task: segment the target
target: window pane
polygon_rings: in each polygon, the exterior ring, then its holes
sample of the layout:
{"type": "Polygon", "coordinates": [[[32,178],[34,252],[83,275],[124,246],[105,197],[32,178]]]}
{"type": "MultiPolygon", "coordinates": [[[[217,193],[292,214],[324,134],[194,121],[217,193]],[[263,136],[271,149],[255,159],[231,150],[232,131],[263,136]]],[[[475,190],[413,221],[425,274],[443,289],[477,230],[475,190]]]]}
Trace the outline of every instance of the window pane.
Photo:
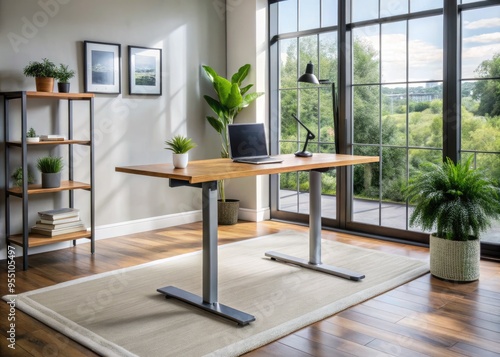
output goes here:
{"type": "Polygon", "coordinates": [[[406,86],[382,86],[382,143],[386,145],[397,145],[402,146],[406,145],[407,116],[406,113],[406,86]]]}
{"type": "Polygon", "coordinates": [[[443,20],[442,16],[435,16],[426,18],[413,20],[409,21],[409,81],[442,80],[443,76],[443,20]]]}
{"type": "Polygon", "coordinates": [[[409,87],[408,99],[409,105],[409,146],[425,147],[442,148],[442,122],[443,118],[442,111],[442,85],[435,83],[428,83],[424,84],[416,84],[409,87]]]}
{"type": "MultiPolygon", "coordinates": [[[[316,35],[299,38],[299,71],[301,76],[306,71],[307,63],[312,62],[314,66],[314,73],[318,78],[318,36],[316,35]]],[[[306,83],[298,82],[299,87],[309,87],[312,85],[310,83],[306,83]]]]}
{"type": "Polygon", "coordinates": [[[361,144],[378,144],[380,140],[379,101],[379,86],[355,86],[353,92],[354,121],[353,125],[354,137],[354,143],[361,144]]]}
{"type": "MultiPolygon", "coordinates": [[[[379,183],[380,163],[373,163],[371,164],[355,165],[353,169],[353,191],[354,195],[353,206],[353,221],[370,224],[380,225],[380,210],[381,204],[379,201],[379,183]]],[[[372,147],[354,146],[354,154],[358,155],[379,156],[379,147],[372,147]]]]}
{"type": "Polygon", "coordinates": [[[406,229],[406,208],[405,199],[403,195],[403,190],[406,185],[407,169],[406,148],[382,148],[382,198],[381,221],[381,225],[394,228],[406,229]]]}
{"type": "Polygon", "coordinates": [[[476,71],[483,61],[491,59],[493,54],[500,54],[500,6],[490,6],[490,7],[474,10],[464,11],[462,14],[462,78],[478,78],[476,71]]]}
{"type": "Polygon", "coordinates": [[[352,21],[354,22],[366,20],[377,19],[378,17],[378,0],[352,0],[352,21]]]}
{"type": "Polygon", "coordinates": [[[280,88],[296,88],[297,86],[297,39],[290,39],[286,40],[279,41],[280,55],[280,88]]]}
{"type": "Polygon", "coordinates": [[[336,0],[322,0],[322,7],[321,12],[322,10],[321,19],[321,27],[336,26],[338,22],[338,1],[336,0]]]}
{"type": "Polygon", "coordinates": [[[280,90],[280,102],[281,106],[280,110],[281,114],[280,129],[280,153],[283,154],[293,153],[298,150],[297,133],[296,123],[291,114],[297,114],[297,90],[280,90]]]}
{"type": "Polygon", "coordinates": [[[443,8],[443,0],[410,0],[410,12],[416,12],[434,9],[441,8],[443,8]]]}
{"type": "Polygon", "coordinates": [[[305,30],[312,29],[320,27],[320,0],[299,0],[299,30],[305,30]]]}
{"type": "Polygon", "coordinates": [[[337,76],[337,67],[338,63],[337,58],[337,32],[329,32],[331,33],[321,34],[319,38],[320,58],[319,65],[320,65],[318,74],[320,79],[327,80],[330,82],[336,82],[337,76]]]}
{"type": "Polygon", "coordinates": [[[382,25],[381,65],[382,69],[382,82],[406,82],[406,76],[406,21],[401,22],[391,23],[382,25]]]}
{"type": "Polygon", "coordinates": [[[290,0],[286,1],[278,2],[279,8],[278,7],[279,16],[278,22],[279,24],[279,33],[293,32],[297,31],[297,0],[290,0]]]}
{"type": "Polygon", "coordinates": [[[408,12],[408,0],[381,0],[381,4],[380,15],[381,18],[394,16],[396,15],[407,14],[408,12]]]}
{"type": "Polygon", "coordinates": [[[379,26],[366,26],[368,27],[356,28],[353,31],[353,58],[354,78],[353,83],[356,84],[379,83],[380,79],[379,64],[380,59],[379,48],[379,26]]]}

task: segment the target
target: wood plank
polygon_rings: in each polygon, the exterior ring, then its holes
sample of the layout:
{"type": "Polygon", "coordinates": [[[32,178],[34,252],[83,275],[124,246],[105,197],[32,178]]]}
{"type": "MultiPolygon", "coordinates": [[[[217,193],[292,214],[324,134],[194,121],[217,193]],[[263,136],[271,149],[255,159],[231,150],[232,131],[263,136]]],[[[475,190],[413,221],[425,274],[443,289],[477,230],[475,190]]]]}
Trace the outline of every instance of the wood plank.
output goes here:
{"type": "MultiPolygon", "coordinates": [[[[76,181],[62,180],[60,187],[54,188],[42,188],[41,184],[33,184],[28,186],[28,195],[33,194],[38,194],[58,192],[69,190],[74,190],[78,189],[91,190],[91,184],[76,181]]],[[[12,187],[8,189],[9,194],[21,197],[23,196],[22,187],[12,187]]]]}
{"type": "Polygon", "coordinates": [[[126,173],[173,179],[184,181],[194,184],[227,179],[261,175],[276,174],[290,172],[332,168],[342,166],[379,162],[379,156],[364,156],[333,154],[326,154],[316,153],[311,157],[297,157],[293,154],[285,155],[276,155],[284,161],[276,164],[255,165],[240,163],[236,163],[229,159],[220,158],[207,160],[191,161],[187,167],[183,169],[175,169],[172,164],[153,164],[133,166],[116,167],[114,171],[126,173]]]}

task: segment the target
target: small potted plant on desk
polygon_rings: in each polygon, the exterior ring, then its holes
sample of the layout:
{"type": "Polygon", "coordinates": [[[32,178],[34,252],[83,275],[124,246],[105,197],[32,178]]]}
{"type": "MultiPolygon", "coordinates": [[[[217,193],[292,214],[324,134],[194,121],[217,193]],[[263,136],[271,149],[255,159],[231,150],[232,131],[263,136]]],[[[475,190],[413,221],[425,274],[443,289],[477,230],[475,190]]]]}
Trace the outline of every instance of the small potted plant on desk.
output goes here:
{"type": "Polygon", "coordinates": [[[26,138],[27,142],[39,142],[40,140],[39,136],[36,133],[35,129],[31,127],[26,134],[26,138]]]}
{"type": "Polygon", "coordinates": [[[171,150],[173,153],[173,164],[175,168],[183,168],[187,167],[189,159],[188,151],[196,147],[198,145],[192,141],[192,139],[186,137],[181,135],[176,135],[171,139],[164,142],[168,146],[164,149],[171,150]]]}
{"type": "Polygon", "coordinates": [[[42,157],[37,160],[37,169],[41,172],[42,176],[42,188],[55,188],[60,187],[61,183],[61,171],[64,166],[62,157],[45,156],[47,157],[42,157]]]}
{"type": "Polygon", "coordinates": [[[405,193],[407,200],[415,206],[410,218],[410,225],[418,224],[424,231],[437,230],[430,234],[430,271],[433,276],[446,280],[460,282],[476,281],[479,277],[480,269],[480,245],[479,234],[490,226],[491,220],[500,217],[500,189],[480,170],[471,168],[472,156],[465,163],[455,162],[448,158],[442,165],[428,164],[423,167],[424,170],[410,181],[405,193]]]}
{"type": "Polygon", "coordinates": [[[42,92],[53,92],[54,84],[54,77],[56,76],[57,68],[55,64],[46,58],[43,58],[41,62],[33,61],[26,66],[23,71],[24,75],[28,77],[35,77],[36,90],[42,92]]]}
{"type": "Polygon", "coordinates": [[[58,91],[61,93],[69,93],[70,91],[70,86],[69,79],[73,78],[75,74],[74,70],[68,69],[68,65],[60,64],[56,72],[56,78],[58,81],[58,91]]]}

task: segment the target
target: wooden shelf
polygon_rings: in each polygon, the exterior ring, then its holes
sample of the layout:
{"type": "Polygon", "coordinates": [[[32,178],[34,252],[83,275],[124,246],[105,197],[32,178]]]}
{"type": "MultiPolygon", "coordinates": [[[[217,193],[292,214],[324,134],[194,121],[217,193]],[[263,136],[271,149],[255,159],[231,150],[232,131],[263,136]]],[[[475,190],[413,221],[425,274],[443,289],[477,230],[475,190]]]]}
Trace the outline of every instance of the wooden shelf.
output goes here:
{"type": "MultiPolygon", "coordinates": [[[[52,237],[50,237],[38,234],[29,234],[28,241],[28,248],[46,245],[51,244],[83,238],[91,239],[91,231],[86,231],[82,230],[82,231],[65,234],[52,237]]],[[[22,234],[18,234],[9,237],[8,240],[16,245],[24,247],[22,234]]]]}
{"type": "MultiPolygon", "coordinates": [[[[28,195],[34,194],[51,193],[63,191],[81,189],[88,190],[92,189],[90,184],[76,181],[70,181],[66,180],[61,182],[61,186],[56,188],[42,188],[40,184],[34,184],[28,186],[28,195]]],[[[23,196],[22,187],[13,187],[8,189],[9,194],[19,197],[23,196]]]]}
{"type": "Polygon", "coordinates": [[[62,99],[66,99],[79,100],[93,98],[95,95],[92,93],[67,93],[49,92],[45,92],[28,91],[26,94],[28,98],[46,98],[55,99],[53,98],[62,99]]]}
{"type": "MultiPolygon", "coordinates": [[[[55,141],[48,141],[32,142],[28,142],[27,144],[28,146],[49,145],[67,145],[72,144],[85,145],[89,145],[92,143],[88,140],[57,140],[55,141]]],[[[22,142],[20,141],[10,141],[6,144],[12,147],[22,147],[22,142]]]]}

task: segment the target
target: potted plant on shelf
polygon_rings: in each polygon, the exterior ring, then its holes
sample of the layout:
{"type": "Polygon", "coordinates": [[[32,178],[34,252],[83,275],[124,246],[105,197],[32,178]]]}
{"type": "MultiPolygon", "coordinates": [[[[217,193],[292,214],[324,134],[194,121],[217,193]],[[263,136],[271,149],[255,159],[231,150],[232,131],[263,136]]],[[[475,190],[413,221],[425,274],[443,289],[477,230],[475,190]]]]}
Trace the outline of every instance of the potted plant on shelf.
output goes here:
{"type": "Polygon", "coordinates": [[[40,140],[39,136],[36,133],[35,129],[31,127],[30,128],[26,134],[26,138],[27,142],[39,142],[40,140]]]}
{"type": "MultiPolygon", "coordinates": [[[[228,158],[229,154],[227,126],[233,123],[237,115],[259,97],[264,94],[260,92],[247,93],[253,85],[252,83],[242,87],[242,83],[247,76],[251,67],[248,63],[239,68],[237,72],[228,79],[218,75],[215,70],[206,65],[202,66],[216,93],[217,99],[205,94],[204,98],[216,116],[207,116],[207,119],[211,126],[219,133],[221,140],[221,158],[228,158]]],[[[239,207],[239,200],[226,200],[223,180],[218,182],[220,198],[218,208],[218,216],[219,224],[236,224],[239,207]]]]}
{"type": "Polygon", "coordinates": [[[454,163],[449,157],[440,165],[427,163],[421,172],[409,182],[405,194],[410,203],[416,205],[410,217],[410,225],[418,225],[425,231],[437,230],[430,235],[430,273],[439,278],[452,281],[463,282],[474,281],[479,278],[480,250],[480,240],[479,235],[489,227],[492,219],[500,218],[500,190],[491,179],[487,178],[482,171],[471,167],[472,156],[464,163],[454,163]]]}
{"type": "Polygon", "coordinates": [[[61,183],[61,171],[64,166],[62,157],[45,156],[47,157],[42,157],[37,160],[37,168],[41,171],[42,175],[42,188],[55,188],[60,187],[61,183]]]}
{"type": "Polygon", "coordinates": [[[192,141],[192,139],[186,137],[181,135],[176,135],[171,139],[164,142],[168,146],[164,149],[171,150],[173,153],[173,164],[175,168],[183,168],[187,167],[188,163],[189,155],[188,151],[196,147],[198,145],[192,141]]]}
{"type": "Polygon", "coordinates": [[[43,58],[41,62],[33,61],[26,66],[23,71],[25,76],[30,77],[35,77],[36,86],[36,90],[42,92],[53,92],[54,84],[54,78],[57,73],[57,68],[55,64],[46,58],[43,58]]]}
{"type": "MultiPolygon", "coordinates": [[[[23,183],[23,172],[22,167],[18,167],[13,173],[10,177],[14,180],[14,184],[19,187],[22,187],[23,183]]],[[[32,184],[35,183],[35,179],[32,173],[28,167],[28,174],[27,176],[28,184],[32,184]]]]}
{"type": "Polygon", "coordinates": [[[58,83],[58,91],[61,93],[69,93],[70,89],[70,86],[69,79],[73,78],[75,74],[74,70],[68,68],[68,65],[65,65],[61,63],[57,69],[55,78],[57,79],[58,83]]]}

